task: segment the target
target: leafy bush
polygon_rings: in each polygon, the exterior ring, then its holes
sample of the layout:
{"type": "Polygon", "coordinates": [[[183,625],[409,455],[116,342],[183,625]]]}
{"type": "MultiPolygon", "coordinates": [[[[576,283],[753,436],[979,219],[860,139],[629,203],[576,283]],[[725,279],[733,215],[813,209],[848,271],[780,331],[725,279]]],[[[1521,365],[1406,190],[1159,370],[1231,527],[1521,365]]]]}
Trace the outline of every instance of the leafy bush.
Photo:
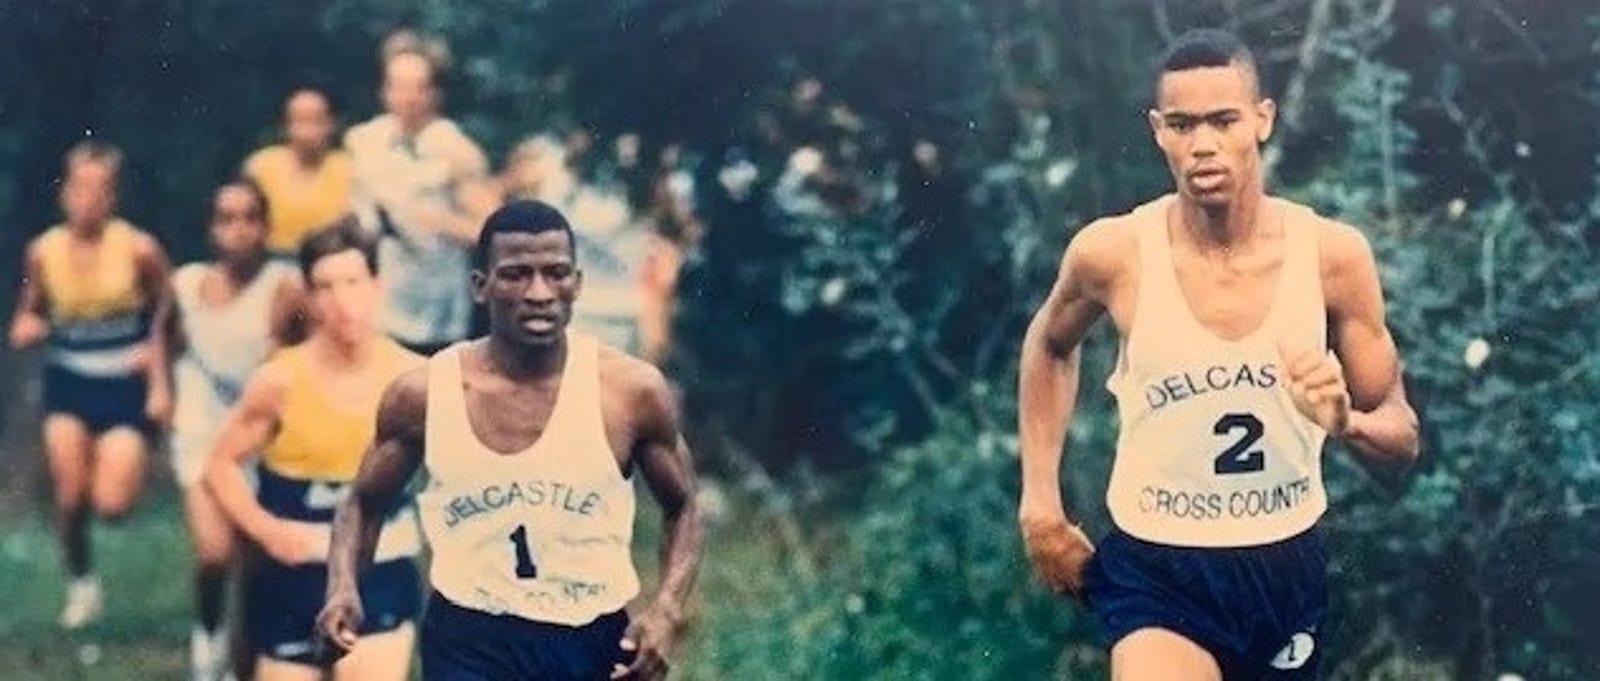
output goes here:
{"type": "Polygon", "coordinates": [[[948,416],[926,441],[894,451],[879,467],[881,472],[815,575],[792,575],[781,592],[756,608],[716,612],[715,641],[704,648],[718,677],[901,679],[1071,678],[1104,675],[1104,652],[1097,646],[1088,614],[1053,597],[1031,579],[1015,528],[1015,440],[984,431],[965,418],[948,416]]]}

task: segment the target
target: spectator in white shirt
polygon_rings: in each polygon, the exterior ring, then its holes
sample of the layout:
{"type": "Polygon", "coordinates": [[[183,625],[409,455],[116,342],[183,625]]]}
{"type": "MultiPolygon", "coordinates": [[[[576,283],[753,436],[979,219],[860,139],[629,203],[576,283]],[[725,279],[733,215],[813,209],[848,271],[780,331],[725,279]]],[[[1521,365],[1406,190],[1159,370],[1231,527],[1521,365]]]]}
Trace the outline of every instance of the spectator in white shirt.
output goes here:
{"type": "Polygon", "coordinates": [[[380,316],[384,331],[413,351],[426,355],[468,336],[472,317],[470,289],[470,252],[484,218],[500,204],[498,193],[489,179],[486,154],[452,121],[440,115],[437,79],[449,60],[443,45],[425,40],[406,30],[388,38],[382,50],[384,77],[381,93],[385,113],[350,129],[344,143],[353,160],[355,212],[365,227],[379,232],[379,270],[386,286],[385,308],[380,316]]]}

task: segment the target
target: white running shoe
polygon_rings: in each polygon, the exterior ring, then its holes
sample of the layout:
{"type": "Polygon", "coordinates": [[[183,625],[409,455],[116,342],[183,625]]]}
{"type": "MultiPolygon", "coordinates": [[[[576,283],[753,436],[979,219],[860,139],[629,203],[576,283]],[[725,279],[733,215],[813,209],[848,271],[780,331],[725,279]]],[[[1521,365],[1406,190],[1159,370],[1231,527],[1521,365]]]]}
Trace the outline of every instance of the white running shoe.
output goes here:
{"type": "Polygon", "coordinates": [[[230,658],[228,648],[228,635],[225,627],[221,627],[215,632],[207,632],[200,625],[192,629],[190,647],[191,669],[191,681],[222,681],[231,677],[231,673],[228,669],[230,658]]]}
{"type": "Polygon", "coordinates": [[[102,590],[99,578],[90,574],[73,579],[68,585],[65,604],[59,619],[60,626],[67,630],[77,630],[100,618],[103,607],[102,590]]]}

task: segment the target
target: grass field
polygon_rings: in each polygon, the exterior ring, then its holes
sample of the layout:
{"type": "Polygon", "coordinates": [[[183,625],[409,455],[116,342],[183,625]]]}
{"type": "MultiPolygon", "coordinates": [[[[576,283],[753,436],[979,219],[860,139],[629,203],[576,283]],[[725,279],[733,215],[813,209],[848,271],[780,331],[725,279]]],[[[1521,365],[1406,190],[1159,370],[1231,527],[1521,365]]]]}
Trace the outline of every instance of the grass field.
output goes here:
{"type": "MultiPolygon", "coordinates": [[[[168,480],[157,480],[134,515],[116,526],[97,526],[93,534],[96,563],[105,585],[105,617],[85,630],[66,635],[55,625],[64,590],[55,544],[42,508],[30,509],[27,504],[11,503],[0,518],[0,658],[0,679],[7,681],[102,681],[184,679],[187,672],[187,642],[192,620],[190,581],[190,551],[182,525],[178,496],[168,480]]],[[[775,596],[772,590],[782,588],[775,562],[779,553],[766,544],[771,533],[725,527],[710,534],[707,550],[716,560],[707,560],[698,585],[693,627],[677,655],[677,679],[718,679],[713,645],[716,614],[730,609],[757,608],[775,596]],[[698,594],[718,594],[708,602],[698,594]]],[[[641,516],[636,537],[636,554],[648,593],[653,593],[659,520],[641,489],[641,516]]]]}
{"type": "Polygon", "coordinates": [[[178,679],[185,675],[187,637],[192,620],[188,573],[189,550],[183,532],[175,493],[157,493],[146,499],[143,509],[118,526],[97,528],[93,542],[107,597],[104,619],[84,631],[65,634],[55,625],[64,590],[55,543],[43,513],[30,513],[0,521],[0,583],[5,584],[5,600],[0,619],[0,679],[53,680],[178,679]]]}

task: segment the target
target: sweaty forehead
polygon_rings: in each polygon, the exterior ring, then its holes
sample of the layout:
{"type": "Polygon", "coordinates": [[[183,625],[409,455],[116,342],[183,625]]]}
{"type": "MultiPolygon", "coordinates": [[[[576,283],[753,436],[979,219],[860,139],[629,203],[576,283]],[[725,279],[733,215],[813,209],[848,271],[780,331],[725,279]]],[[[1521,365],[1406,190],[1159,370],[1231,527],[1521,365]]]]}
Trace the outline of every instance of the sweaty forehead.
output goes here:
{"type": "Polygon", "coordinates": [[[310,278],[312,283],[325,285],[337,281],[355,278],[360,279],[370,278],[372,275],[364,255],[356,249],[348,249],[326,255],[316,260],[311,269],[310,278]]]}
{"type": "Polygon", "coordinates": [[[1236,62],[1225,66],[1200,67],[1162,73],[1158,82],[1156,105],[1158,110],[1200,114],[1230,108],[1240,108],[1251,105],[1261,98],[1255,70],[1246,64],[1236,62]]]}
{"type": "Polygon", "coordinates": [[[82,160],[70,164],[68,170],[68,179],[83,182],[95,182],[99,183],[108,182],[114,175],[114,171],[108,164],[94,160],[82,160]]]}
{"type": "Polygon", "coordinates": [[[291,97],[286,106],[286,110],[292,115],[308,116],[313,115],[321,115],[327,112],[327,105],[325,99],[319,94],[307,91],[302,91],[291,97]]]}
{"type": "Polygon", "coordinates": [[[534,233],[522,232],[501,233],[494,235],[491,243],[490,258],[493,265],[504,264],[508,261],[535,263],[570,262],[572,258],[571,244],[567,235],[564,231],[553,229],[534,233]]]}
{"type": "Polygon", "coordinates": [[[417,83],[431,83],[432,77],[432,66],[422,55],[409,53],[404,53],[393,56],[385,65],[385,74],[392,82],[417,83]]]}

